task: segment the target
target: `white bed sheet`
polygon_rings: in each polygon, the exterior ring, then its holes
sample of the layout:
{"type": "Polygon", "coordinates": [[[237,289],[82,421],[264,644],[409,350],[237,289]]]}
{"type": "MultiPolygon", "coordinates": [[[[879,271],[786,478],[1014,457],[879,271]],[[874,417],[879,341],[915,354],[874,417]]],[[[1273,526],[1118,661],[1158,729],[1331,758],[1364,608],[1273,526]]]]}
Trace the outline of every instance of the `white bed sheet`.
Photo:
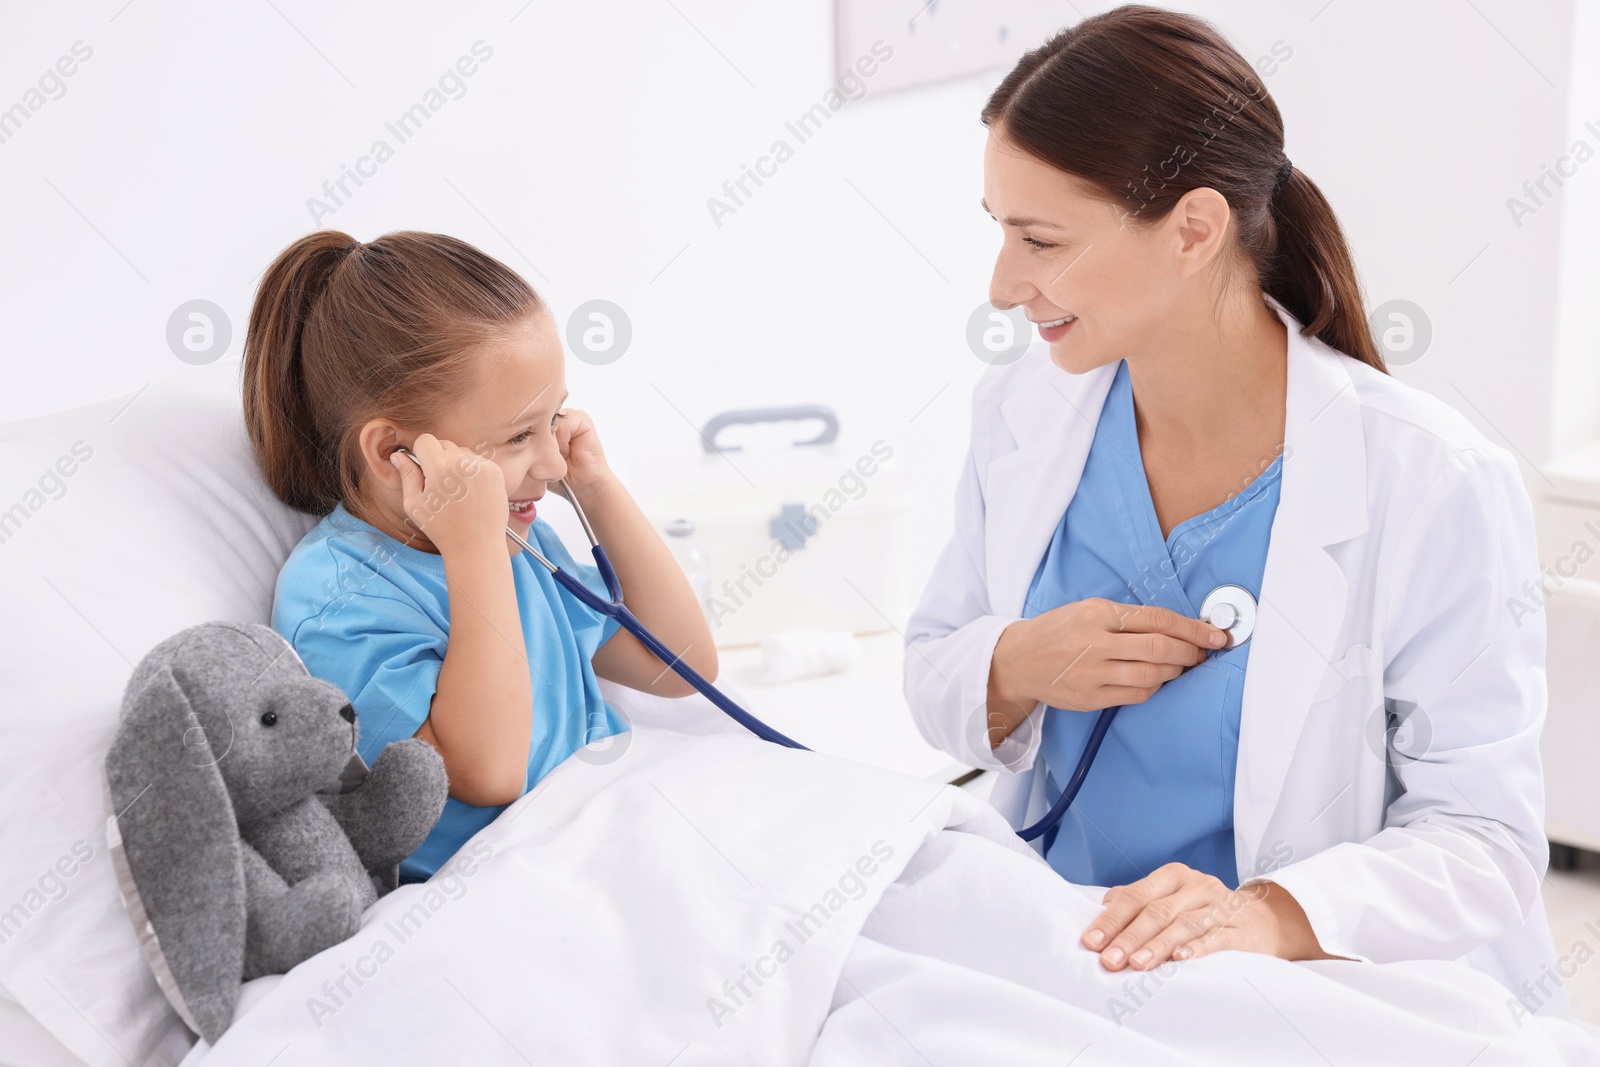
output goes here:
{"type": "Polygon", "coordinates": [[[1105,973],[1075,939],[1097,904],[1051,871],[987,805],[962,792],[830,757],[784,750],[735,733],[691,737],[637,723],[628,749],[610,762],[568,761],[461,851],[478,858],[450,887],[405,886],[370,908],[361,934],[303,964],[270,988],[212,1049],[198,1045],[184,1064],[503,1063],[785,1064],[908,1063],[1154,1063],[1323,1062],[1600,1063],[1600,1043],[1575,1024],[1542,1018],[1515,1023],[1499,985],[1457,963],[1289,963],[1254,954],[1225,953],[1176,966],[1160,983],[1105,973]]]}
{"type": "Polygon", "coordinates": [[[0,1067],[83,1067],[83,1062],[61,1043],[40,1023],[31,1016],[4,986],[0,984],[0,1067]]]}

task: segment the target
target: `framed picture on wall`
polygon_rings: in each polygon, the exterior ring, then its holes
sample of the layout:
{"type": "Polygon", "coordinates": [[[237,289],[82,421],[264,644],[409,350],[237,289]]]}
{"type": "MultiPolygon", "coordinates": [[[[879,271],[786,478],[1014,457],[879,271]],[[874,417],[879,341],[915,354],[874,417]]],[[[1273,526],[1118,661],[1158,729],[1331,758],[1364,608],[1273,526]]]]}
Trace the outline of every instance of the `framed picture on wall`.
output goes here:
{"type": "Polygon", "coordinates": [[[872,76],[875,91],[911,88],[1010,64],[1061,27],[1079,20],[1083,15],[1064,0],[835,0],[835,77],[872,76]]]}

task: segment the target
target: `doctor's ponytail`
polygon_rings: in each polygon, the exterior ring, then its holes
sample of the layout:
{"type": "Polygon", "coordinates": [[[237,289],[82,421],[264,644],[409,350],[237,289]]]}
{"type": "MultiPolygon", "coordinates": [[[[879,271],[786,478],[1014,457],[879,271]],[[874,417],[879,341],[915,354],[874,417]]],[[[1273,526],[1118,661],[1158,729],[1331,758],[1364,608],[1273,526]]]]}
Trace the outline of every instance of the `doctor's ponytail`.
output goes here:
{"type": "Polygon", "coordinates": [[[300,238],[282,251],[265,271],[251,313],[242,368],[242,399],[247,432],[264,479],[278,498],[297,510],[321,516],[342,502],[355,513],[362,468],[358,434],[368,420],[379,417],[423,429],[475,387],[480,367],[466,354],[476,346],[505,337],[545,305],[520,275],[471,245],[449,236],[412,231],[391,232],[365,245],[338,231],[320,230],[300,238]]]}
{"type": "Polygon", "coordinates": [[[1380,370],[1387,371],[1370,331],[1352,258],[1335,213],[1314,182],[1296,167],[1278,187],[1285,162],[1282,115],[1253,68],[1209,23],[1197,17],[1143,5],[1126,5],[1083,19],[1025,55],[994,92],[982,112],[982,122],[1036,158],[1098,187],[1133,226],[1163,220],[1185,193],[1200,187],[1222,193],[1232,211],[1242,252],[1254,266],[1262,289],[1286,307],[1304,326],[1303,333],[1380,370]]]}

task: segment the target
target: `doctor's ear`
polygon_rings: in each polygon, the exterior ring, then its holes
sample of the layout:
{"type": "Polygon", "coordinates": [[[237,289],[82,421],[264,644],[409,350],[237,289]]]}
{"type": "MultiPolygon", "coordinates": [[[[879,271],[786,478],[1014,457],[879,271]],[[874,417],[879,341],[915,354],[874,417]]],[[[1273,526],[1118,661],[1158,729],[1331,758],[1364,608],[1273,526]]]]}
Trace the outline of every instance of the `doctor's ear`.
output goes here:
{"type": "Polygon", "coordinates": [[[1176,265],[1181,274],[1187,276],[1205,269],[1219,256],[1228,252],[1232,211],[1225,197],[1214,189],[1201,187],[1189,191],[1180,198],[1163,224],[1163,228],[1170,226],[1176,265]]]}

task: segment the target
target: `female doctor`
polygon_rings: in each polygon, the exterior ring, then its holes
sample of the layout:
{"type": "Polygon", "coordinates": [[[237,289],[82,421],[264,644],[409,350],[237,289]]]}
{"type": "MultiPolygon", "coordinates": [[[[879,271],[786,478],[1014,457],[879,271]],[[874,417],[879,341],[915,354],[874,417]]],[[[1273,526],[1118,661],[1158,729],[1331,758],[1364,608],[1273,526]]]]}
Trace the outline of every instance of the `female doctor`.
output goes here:
{"type": "Polygon", "coordinates": [[[922,734],[945,751],[998,772],[992,801],[1017,827],[1033,824],[1058,796],[1103,709],[1122,708],[1066,817],[1033,846],[1069,881],[1111,888],[1081,941],[1109,969],[1146,969],[1228,948],[1306,961],[1463,958],[1499,977],[1527,1010],[1565,1011],[1539,891],[1548,858],[1538,742],[1546,701],[1543,617],[1514,620],[1506,601],[1538,573],[1529,502],[1515,461],[1446,404],[1389,376],[1368,330],[1349,251],[1330,205],[1284,154],[1281,115],[1249,64],[1203,20],[1133,5],[1086,19],[1024,57],[987,103],[984,204],[1004,233],[989,296],[998,309],[1022,308],[1046,343],[984,374],[973,397],[970,453],[957,490],[954,531],[909,625],[904,688],[922,734]],[[1244,587],[1259,602],[1252,636],[1243,644],[1198,617],[1205,596],[1224,583],[1244,587]]]}

